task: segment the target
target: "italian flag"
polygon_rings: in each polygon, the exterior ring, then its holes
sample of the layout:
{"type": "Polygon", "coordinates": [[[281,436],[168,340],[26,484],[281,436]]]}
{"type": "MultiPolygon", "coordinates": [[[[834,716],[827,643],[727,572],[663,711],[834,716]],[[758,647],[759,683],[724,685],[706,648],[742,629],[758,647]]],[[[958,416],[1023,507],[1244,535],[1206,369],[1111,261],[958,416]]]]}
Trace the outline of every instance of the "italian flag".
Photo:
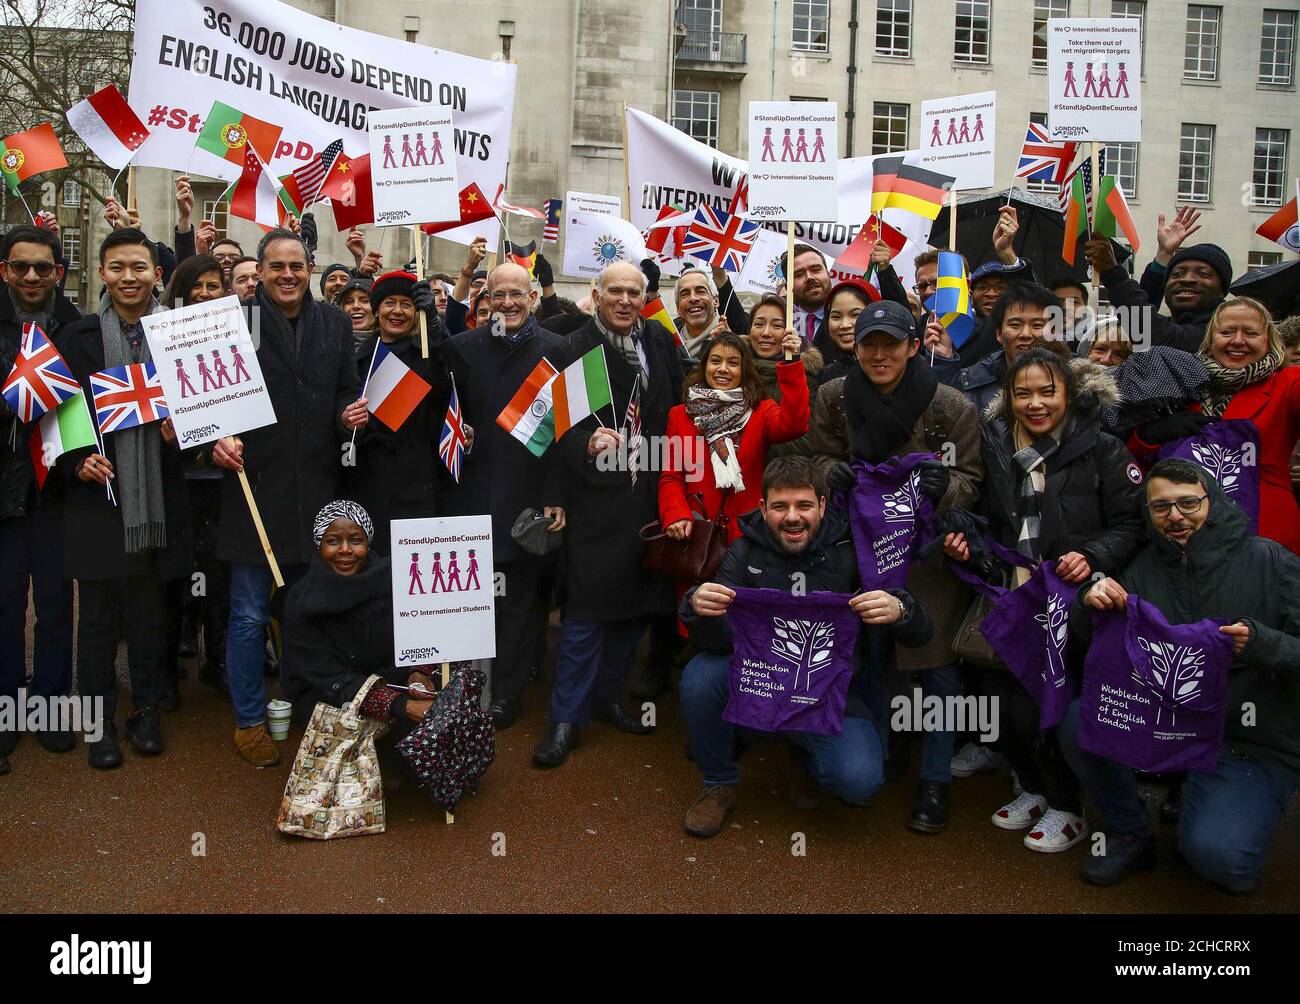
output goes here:
{"type": "Polygon", "coordinates": [[[44,123],[31,129],[5,137],[0,142],[0,169],[11,192],[17,194],[20,183],[35,175],[43,172],[68,167],[67,162],[51,123],[44,123]]]}
{"type": "Polygon", "coordinates": [[[1075,263],[1078,239],[1085,235],[1088,229],[1088,219],[1085,190],[1081,172],[1076,171],[1073,177],[1070,200],[1065,217],[1062,257],[1064,261],[1071,265],[1075,263]]]}
{"type": "Polygon", "coordinates": [[[1118,231],[1122,231],[1135,253],[1140,249],[1140,242],[1137,228],[1134,222],[1121,186],[1114,176],[1107,175],[1102,178],[1092,231],[1097,235],[1114,238],[1118,231]]]}
{"type": "Polygon", "coordinates": [[[219,101],[215,100],[196,142],[196,147],[238,166],[244,167],[247,152],[251,148],[263,162],[268,163],[273,159],[282,128],[258,119],[219,101]]]}
{"type": "Polygon", "coordinates": [[[552,387],[559,373],[549,361],[542,358],[496,420],[496,424],[522,443],[536,456],[541,457],[556,438],[552,406],[552,387]]]}
{"type": "Polygon", "coordinates": [[[554,436],[558,441],[572,427],[605,406],[612,406],[612,399],[603,346],[596,346],[563,370],[551,386],[554,416],[554,436]]]}
{"type": "Polygon", "coordinates": [[[115,170],[122,170],[149,136],[149,131],[131,108],[116,86],[109,85],[83,99],[66,112],[69,125],[102,162],[115,170]]]}
{"type": "Polygon", "coordinates": [[[29,447],[38,488],[43,486],[50,470],[59,457],[72,450],[97,446],[97,441],[83,392],[79,392],[42,416],[29,441],[29,447]]]}

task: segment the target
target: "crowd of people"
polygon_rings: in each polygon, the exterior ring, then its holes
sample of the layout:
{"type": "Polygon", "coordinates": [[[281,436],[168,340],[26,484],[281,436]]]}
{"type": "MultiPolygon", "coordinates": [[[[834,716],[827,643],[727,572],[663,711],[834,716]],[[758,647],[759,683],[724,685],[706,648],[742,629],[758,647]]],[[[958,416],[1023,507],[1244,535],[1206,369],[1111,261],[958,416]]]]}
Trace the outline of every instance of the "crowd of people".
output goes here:
{"type": "MultiPolygon", "coordinates": [[[[685,811],[687,832],[716,836],[737,803],[746,731],[724,719],[734,643],[726,614],[740,588],[847,594],[861,627],[840,734],[781,732],[791,752],[789,797],[804,809],[831,795],[857,806],[909,772],[909,736],[889,726],[891,693],[996,699],[1002,729],[995,743],[965,742],[953,723],[924,731],[910,830],[933,835],[948,826],[953,779],[1009,765],[1013,788],[989,818],[1037,852],[1067,852],[1102,825],[1110,840],[1082,864],[1085,879],[1105,885],[1154,863],[1153,831],[1132,770],[1079,746],[1077,701],[1057,727],[1041,729],[1037,701],[1009,671],[962,661],[954,647],[975,595],[953,567],[1014,590],[1044,561],[1078,591],[1070,623],[1067,669],[1077,679],[1090,647],[1088,609],[1117,609],[1137,594],[1175,624],[1219,617],[1235,648],[1225,737],[1215,770],[1168,777],[1163,815],[1178,820],[1178,849],[1198,875],[1241,893],[1258,885],[1270,837],[1300,777],[1300,373],[1297,320],[1230,292],[1233,264],[1217,245],[1186,243],[1200,225],[1190,210],[1160,224],[1159,252],[1138,281],[1117,263],[1111,241],[1089,240],[1084,251],[1110,304],[1144,311],[1143,338],[1089,304],[1089,284],[1074,276],[1043,279],[1015,251],[1016,211],[1008,206],[969,281],[976,326],[958,345],[926,303],[937,289],[938,251],[915,257],[915,286],[905,289],[883,241],[874,251],[875,279],[833,280],[822,252],[800,243],[782,266],[795,307],[789,327],[783,294],[745,306],[722,270],[686,266],[672,288],[677,335],[642,313],[662,278],[654,262],[610,264],[580,303],[557,296],[551,264],[485,266],[481,240],[453,276],[388,268],[358,230],[347,236],[353,264],[315,262],[312,217],[267,233],[251,251],[190,218],[194,200],[186,178],[177,181],[178,224],[169,248],[145,233],[132,213],[110,202],[111,232],[98,251],[103,298],[84,316],[63,295],[60,243],[48,228],[15,226],[0,241],[0,370],[12,366],[24,322],[40,324],[86,389],[91,372],[151,359],[142,317],[233,293],[259,320],[258,358],[277,422],[200,448],[182,449],[168,420],[104,436],[103,446],[66,452],[38,490],[26,444],[32,430],[5,406],[9,432],[0,451],[0,696],[71,693],[74,585],[78,693],[104,699],[104,733],[85,747],[93,768],[118,767],[116,650],[124,637],[131,689],[124,736],[139,755],[163,752],[163,715],[180,707],[180,659],[202,653],[200,678],[232,702],[234,748],[249,765],[276,766],[281,755],[265,721],[270,674],[304,720],[318,701],[345,706],[373,673],[413,691],[372,688],[361,711],[408,728],[428,711],[431,674],[394,670],[388,557],[390,520],[433,515],[491,515],[496,592],[490,714],[497,730],[513,726],[545,662],[551,611],[562,612],[545,735],[532,753],[539,769],[564,765],[593,721],[641,736],[656,722],[626,700],[653,701],[679,681],[680,713],[702,792],[685,811]],[[904,589],[864,583],[845,501],[860,469],[923,453],[916,486],[932,507],[935,545],[914,556],[904,589]],[[592,415],[537,457],[495,421],[541,359],[560,369],[594,349],[603,353],[615,424],[592,415]],[[1252,423],[1258,439],[1259,512],[1254,523],[1207,469],[1159,455],[1162,447],[1232,418],[1252,423]],[[397,431],[373,420],[361,391],[380,343],[433,388],[397,431]],[[658,536],[683,547],[718,527],[726,553],[701,579],[673,579],[646,567],[648,541],[658,536]],[[470,443],[458,480],[440,460],[436,446],[454,385],[470,443]],[[287,587],[277,591],[235,473],[246,473],[287,587]],[[37,618],[30,674],[23,646],[29,587],[37,618]]],[[[52,727],[35,737],[48,751],[72,750],[76,736],[52,727]]],[[[0,730],[0,772],[8,772],[19,733],[0,730]]]]}

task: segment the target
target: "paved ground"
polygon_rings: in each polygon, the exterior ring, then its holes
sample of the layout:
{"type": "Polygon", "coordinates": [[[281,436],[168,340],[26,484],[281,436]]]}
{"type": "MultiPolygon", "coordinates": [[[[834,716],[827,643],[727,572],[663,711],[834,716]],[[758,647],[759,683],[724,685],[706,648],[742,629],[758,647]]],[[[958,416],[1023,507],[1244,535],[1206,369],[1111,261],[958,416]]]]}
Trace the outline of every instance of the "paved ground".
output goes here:
{"type": "Polygon", "coordinates": [[[746,912],[750,911],[991,912],[1293,912],[1300,909],[1300,820],[1295,803],[1277,834],[1263,892],[1244,899],[1219,893],[1197,882],[1172,859],[1172,830],[1161,830],[1161,868],[1107,891],[1087,887],[1076,878],[1083,851],[1044,856],[1023,849],[1020,836],[993,828],[987,816],[1010,796],[1007,777],[987,775],[955,782],[953,821],[945,834],[923,838],[904,829],[913,782],[889,785],[869,808],[855,809],[833,802],[811,813],[798,812],[783,798],[789,761],[780,743],[760,743],[745,753],[740,805],[728,829],[710,842],[692,838],[681,829],[682,813],[699,786],[692,765],[685,760],[675,698],[662,705],[658,734],[640,739],[594,725],[566,766],[547,773],[531,767],[530,751],[544,729],[544,686],[531,688],[525,720],[499,736],[499,756],[476,796],[463,803],[454,826],[413,786],[389,794],[387,834],[325,843],[281,837],[272,823],[300,731],[291,733],[280,768],[259,770],[246,766],[233,750],[230,706],[192,681],[184,681],[182,711],[163,717],[168,750],[160,759],[142,759],[128,750],[123,768],[104,774],[87,767],[83,747],[56,757],[25,736],[0,782],[0,910],[17,912],[494,911],[746,912]],[[790,853],[796,832],[806,835],[806,857],[790,853]],[[206,857],[190,853],[196,833],[206,837],[206,857]],[[499,834],[504,836],[505,856],[491,853],[499,834]]]}

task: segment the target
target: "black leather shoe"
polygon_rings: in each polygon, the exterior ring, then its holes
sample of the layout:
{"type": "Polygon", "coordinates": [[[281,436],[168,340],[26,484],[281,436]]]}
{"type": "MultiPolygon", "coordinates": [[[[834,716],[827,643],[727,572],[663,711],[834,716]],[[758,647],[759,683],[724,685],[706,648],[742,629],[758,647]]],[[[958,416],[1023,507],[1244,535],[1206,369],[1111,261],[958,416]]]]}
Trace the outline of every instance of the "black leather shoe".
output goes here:
{"type": "Polygon", "coordinates": [[[96,741],[87,741],[88,759],[90,766],[99,769],[110,769],[120,766],[123,761],[122,752],[118,742],[115,722],[108,720],[103,723],[103,733],[100,739],[96,741]]]}
{"type": "Polygon", "coordinates": [[[16,729],[0,729],[0,756],[8,757],[15,750],[20,734],[16,729]]]}
{"type": "Polygon", "coordinates": [[[566,761],[568,756],[579,745],[579,729],[574,723],[560,722],[551,725],[547,738],[537,745],[533,753],[533,764],[544,767],[553,767],[561,765],[566,761]]]}
{"type": "Polygon", "coordinates": [[[161,712],[172,713],[177,711],[182,707],[177,678],[167,678],[163,682],[157,707],[161,712]]]}
{"type": "Polygon", "coordinates": [[[500,731],[507,729],[516,723],[522,711],[521,701],[502,698],[492,700],[489,709],[489,715],[496,730],[500,731]]]}
{"type": "Polygon", "coordinates": [[[163,743],[159,713],[157,707],[148,707],[132,713],[127,720],[127,736],[136,752],[145,755],[156,755],[163,752],[163,743]]]}
{"type": "Polygon", "coordinates": [[[1082,867],[1081,873],[1084,880],[1091,884],[1105,886],[1116,884],[1132,871],[1152,869],[1156,863],[1156,844],[1153,836],[1148,834],[1133,835],[1105,833],[1105,855],[1089,855],[1082,867]]]}
{"type": "Polygon", "coordinates": [[[615,701],[603,707],[595,709],[592,714],[593,719],[610,724],[620,731],[634,735],[647,735],[654,732],[654,727],[642,723],[640,719],[627,711],[620,702],[615,701]]]}
{"type": "Polygon", "coordinates": [[[50,753],[62,753],[70,751],[75,746],[75,735],[69,730],[51,730],[38,731],[37,738],[41,746],[50,753]]]}
{"type": "Polygon", "coordinates": [[[930,834],[939,833],[948,825],[950,784],[924,780],[920,780],[911,815],[906,824],[908,828],[919,833],[930,834]]]}

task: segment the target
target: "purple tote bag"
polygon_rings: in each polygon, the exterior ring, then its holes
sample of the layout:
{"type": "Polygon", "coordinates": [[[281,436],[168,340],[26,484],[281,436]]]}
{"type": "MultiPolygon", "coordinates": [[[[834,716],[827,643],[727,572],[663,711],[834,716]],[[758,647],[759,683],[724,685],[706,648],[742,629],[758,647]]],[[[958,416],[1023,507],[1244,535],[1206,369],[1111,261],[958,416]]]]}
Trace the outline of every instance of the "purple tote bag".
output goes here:
{"type": "Polygon", "coordinates": [[[1197,464],[1214,476],[1226,496],[1240,507],[1250,519],[1249,534],[1257,534],[1260,504],[1259,433],[1253,422],[1241,419],[1220,420],[1204,427],[1200,434],[1165,444],[1158,453],[1158,459],[1177,458],[1189,460],[1197,464]]]}
{"type": "Polygon", "coordinates": [[[1126,611],[1093,611],[1093,638],[1087,657],[1079,709],[1079,742],[1083,749],[1136,769],[1156,773],[1190,770],[1209,772],[1215,768],[1223,738],[1229,669],[1233,654],[1233,639],[1217,630],[1227,621],[1207,619],[1190,624],[1170,625],[1156,606],[1130,593],[1126,611]]]}
{"type": "Polygon", "coordinates": [[[780,590],[739,587],[727,613],[734,644],[729,684],[730,697],[722,719],[737,725],[766,732],[801,731],[838,736],[842,731],[847,692],[854,670],[853,654],[862,622],[849,606],[850,595],[822,591],[799,597],[780,590]]]}
{"type": "Polygon", "coordinates": [[[912,552],[922,541],[922,533],[928,533],[935,503],[918,489],[919,464],[936,459],[933,454],[915,453],[873,466],[857,460],[852,465],[858,478],[849,498],[850,523],[864,590],[905,589],[912,552]]]}

